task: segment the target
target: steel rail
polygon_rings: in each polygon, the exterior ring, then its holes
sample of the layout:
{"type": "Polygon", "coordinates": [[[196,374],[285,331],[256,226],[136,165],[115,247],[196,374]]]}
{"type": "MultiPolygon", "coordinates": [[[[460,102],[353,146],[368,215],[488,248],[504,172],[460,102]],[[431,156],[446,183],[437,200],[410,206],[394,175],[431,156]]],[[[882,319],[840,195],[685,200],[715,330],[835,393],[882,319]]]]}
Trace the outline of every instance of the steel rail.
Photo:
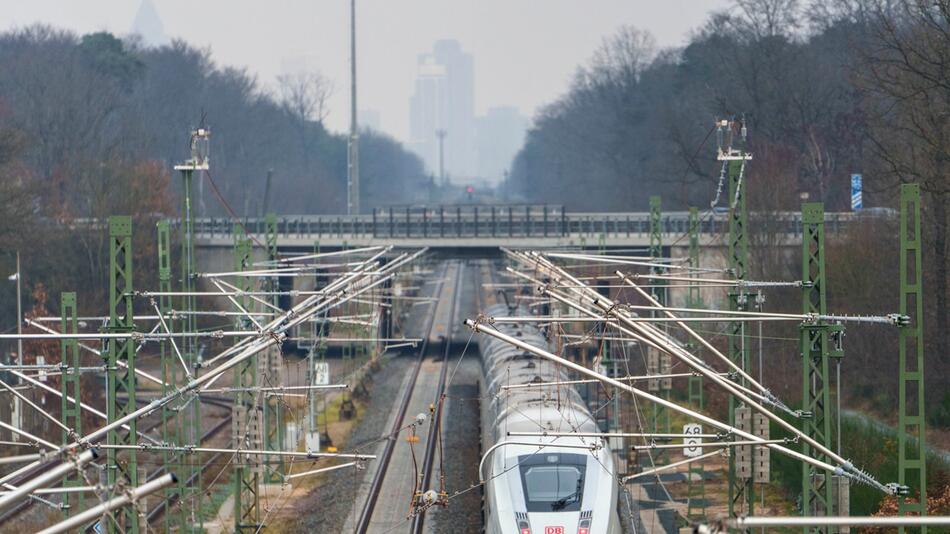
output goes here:
{"type": "MultiPolygon", "coordinates": [[[[378,466],[371,481],[367,499],[360,513],[354,532],[358,534],[365,534],[369,529],[371,521],[395,447],[398,441],[396,437],[402,428],[415,385],[428,349],[428,343],[434,326],[436,310],[433,308],[430,313],[425,336],[419,350],[415,364],[411,372],[410,379],[400,401],[399,408],[392,424],[389,437],[377,462],[378,466]]],[[[445,281],[441,279],[434,292],[435,294],[440,295],[445,281]]],[[[446,276],[443,269],[442,277],[446,276]]]]}
{"type": "MultiPolygon", "coordinates": [[[[432,420],[434,424],[430,424],[422,467],[423,468],[419,491],[427,492],[432,480],[432,473],[437,445],[441,437],[442,413],[445,394],[447,374],[449,366],[449,356],[452,344],[452,336],[458,311],[459,299],[463,286],[463,274],[465,265],[459,261],[456,273],[455,286],[452,295],[452,301],[449,309],[450,315],[447,322],[447,330],[445,335],[440,376],[433,405],[435,409],[432,420]]],[[[422,534],[424,525],[425,513],[414,513],[410,531],[414,534],[422,534]]]]}

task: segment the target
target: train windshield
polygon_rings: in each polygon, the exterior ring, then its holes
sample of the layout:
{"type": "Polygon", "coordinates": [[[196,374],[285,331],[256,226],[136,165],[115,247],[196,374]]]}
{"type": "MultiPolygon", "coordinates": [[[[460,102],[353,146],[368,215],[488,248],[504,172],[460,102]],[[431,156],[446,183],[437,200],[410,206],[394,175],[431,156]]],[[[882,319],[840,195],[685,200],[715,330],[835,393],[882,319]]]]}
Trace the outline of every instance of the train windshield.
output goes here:
{"type": "Polygon", "coordinates": [[[528,512],[562,512],[579,511],[582,503],[587,457],[580,454],[542,453],[520,456],[519,461],[520,474],[528,512]]]}

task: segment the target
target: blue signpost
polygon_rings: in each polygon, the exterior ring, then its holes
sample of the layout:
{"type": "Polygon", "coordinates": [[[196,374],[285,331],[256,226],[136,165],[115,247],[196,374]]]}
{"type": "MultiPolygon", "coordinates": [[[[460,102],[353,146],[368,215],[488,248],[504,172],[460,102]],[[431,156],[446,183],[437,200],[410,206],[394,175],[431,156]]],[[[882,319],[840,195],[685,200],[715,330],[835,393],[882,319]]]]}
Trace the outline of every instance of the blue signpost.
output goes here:
{"type": "Polygon", "coordinates": [[[856,211],[862,209],[862,174],[851,174],[851,207],[853,211],[856,211]]]}

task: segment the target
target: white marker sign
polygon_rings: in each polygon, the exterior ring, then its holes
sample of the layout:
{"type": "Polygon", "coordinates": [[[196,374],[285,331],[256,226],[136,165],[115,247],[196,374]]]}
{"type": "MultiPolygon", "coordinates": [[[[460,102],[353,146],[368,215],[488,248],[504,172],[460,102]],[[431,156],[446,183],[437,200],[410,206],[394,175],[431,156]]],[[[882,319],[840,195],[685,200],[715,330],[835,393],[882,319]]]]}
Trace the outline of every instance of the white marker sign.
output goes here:
{"type": "Polygon", "coordinates": [[[330,375],[329,366],[328,362],[322,361],[320,362],[315,362],[314,366],[315,380],[315,385],[330,385],[330,375]]]}
{"type": "Polygon", "coordinates": [[[683,452],[686,457],[699,457],[702,453],[702,448],[698,446],[702,443],[702,438],[698,436],[702,435],[702,426],[694,423],[690,423],[683,426],[684,442],[684,448],[683,452]]]}

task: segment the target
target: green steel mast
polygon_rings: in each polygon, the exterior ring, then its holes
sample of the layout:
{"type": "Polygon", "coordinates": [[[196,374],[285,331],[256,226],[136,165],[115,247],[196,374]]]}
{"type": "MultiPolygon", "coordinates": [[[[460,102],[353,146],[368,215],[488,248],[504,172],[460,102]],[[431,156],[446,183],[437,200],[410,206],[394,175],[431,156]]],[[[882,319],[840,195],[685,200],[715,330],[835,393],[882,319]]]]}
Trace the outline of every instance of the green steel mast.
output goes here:
{"type": "MultiPolygon", "coordinates": [[[[285,426],[283,418],[282,399],[275,397],[263,396],[264,450],[284,450],[285,437],[284,432],[285,426]]],[[[281,384],[282,356],[280,347],[276,346],[267,350],[263,358],[265,375],[262,382],[266,385],[272,387],[281,384]]],[[[276,268],[278,256],[277,235],[277,220],[275,214],[270,213],[266,215],[266,246],[268,259],[271,263],[271,268],[276,268]]],[[[283,457],[278,455],[264,457],[265,473],[265,481],[273,483],[283,483],[284,468],[283,457]]],[[[276,293],[280,288],[279,277],[271,277],[267,286],[274,293],[271,297],[271,303],[274,308],[279,308],[279,297],[276,293]]]]}
{"type": "MultiPolygon", "coordinates": [[[[61,405],[62,423],[73,432],[63,431],[63,445],[73,442],[78,436],[82,436],[82,411],[79,404],[81,400],[81,360],[78,340],[74,338],[62,338],[61,343],[61,405]],[[73,402],[67,400],[71,397],[73,402]]],[[[75,292],[63,292],[61,296],[61,333],[78,334],[77,301],[75,292]]],[[[75,507],[79,512],[85,508],[84,493],[64,493],[65,515],[70,515],[75,507]]],[[[85,481],[78,474],[70,474],[64,478],[63,487],[71,487],[85,485],[85,481]]]]}
{"type": "MultiPolygon", "coordinates": [[[[173,308],[171,295],[172,281],[170,225],[168,220],[161,220],[156,223],[159,285],[158,312],[162,316],[169,333],[173,332],[174,322],[168,316],[173,308]]],[[[159,345],[162,375],[162,396],[169,395],[182,383],[184,372],[173,351],[169,346],[170,341],[161,340],[159,345]]],[[[167,404],[162,407],[162,427],[164,444],[183,445],[183,422],[178,413],[178,409],[171,404],[167,404]]],[[[166,530],[170,532],[175,525],[184,527],[187,523],[186,508],[182,500],[176,515],[169,509],[164,515],[166,530]]],[[[174,472],[182,474],[182,461],[187,455],[180,453],[172,453],[167,451],[163,453],[164,464],[170,469],[174,466],[174,472]]],[[[184,496],[188,486],[187,476],[179,476],[176,487],[170,487],[165,490],[165,497],[170,501],[174,495],[184,496]]]]}
{"type": "MultiPolygon", "coordinates": [[[[705,471],[702,462],[694,462],[689,465],[688,474],[687,519],[691,521],[701,521],[705,516],[706,507],[705,494],[705,471]]],[[[697,207],[689,208],[688,228],[689,266],[693,269],[700,267],[699,256],[699,219],[697,207]]],[[[704,410],[703,383],[703,376],[689,376],[687,384],[688,405],[692,410],[700,411],[704,410]]],[[[700,287],[695,283],[691,282],[687,291],[686,308],[702,308],[703,304],[700,292],[700,287]]],[[[701,346],[690,340],[688,347],[691,353],[698,355],[701,346]]],[[[696,276],[694,270],[689,276],[696,276]]]]}
{"type": "MultiPolygon", "coordinates": [[[[661,196],[651,196],[649,200],[650,212],[649,222],[650,238],[649,253],[653,263],[650,269],[651,275],[660,275],[665,274],[665,269],[661,268],[656,262],[663,257],[661,196]]],[[[658,404],[653,404],[653,432],[658,433],[669,433],[671,426],[670,415],[667,408],[658,404]]],[[[671,366],[671,356],[658,350],[651,348],[647,350],[654,354],[651,373],[658,374],[669,374],[671,366]]],[[[652,297],[663,306],[667,306],[667,297],[666,288],[661,287],[664,283],[659,279],[651,279],[650,284],[652,297]]],[[[658,396],[666,400],[670,398],[671,379],[666,378],[652,380],[658,392],[658,396]]],[[[663,465],[668,463],[669,458],[667,450],[659,449],[653,460],[654,465],[663,465]]],[[[653,311],[650,316],[655,317],[664,316],[660,312],[653,311]]]]}
{"type": "MultiPolygon", "coordinates": [[[[129,333],[135,331],[133,316],[132,224],[130,216],[111,216],[109,220],[110,252],[109,303],[110,317],[106,333],[129,333]]],[[[107,375],[107,421],[111,423],[136,411],[135,356],[135,340],[129,338],[109,338],[107,345],[106,359],[107,375]],[[117,363],[124,359],[126,367],[120,369],[117,363]]],[[[132,449],[125,451],[123,464],[118,463],[118,449],[108,449],[107,454],[107,480],[110,487],[120,484],[131,486],[138,486],[136,451],[132,449]]],[[[108,521],[108,531],[137,534],[139,530],[139,517],[135,506],[129,506],[115,513],[115,521],[108,521]]],[[[120,445],[133,446],[137,444],[137,422],[133,419],[128,422],[129,431],[117,428],[108,432],[107,441],[108,445],[120,445]]]]}
{"type": "MultiPolygon", "coordinates": [[[[732,149],[731,140],[733,136],[732,123],[724,121],[720,130],[730,141],[724,146],[720,145],[719,159],[725,162],[727,167],[729,216],[729,227],[728,244],[729,266],[735,279],[744,280],[747,274],[748,260],[748,241],[747,226],[748,216],[744,182],[746,162],[752,157],[741,149],[732,149]]],[[[736,450],[729,457],[728,507],[729,515],[733,517],[742,513],[751,515],[753,511],[754,499],[753,473],[739,473],[736,450]]],[[[729,324],[729,357],[737,365],[746,371],[749,367],[750,341],[745,329],[745,322],[735,321],[729,324]]],[[[748,311],[748,296],[740,287],[729,293],[730,311],[748,311]]],[[[729,404],[729,424],[736,427],[737,419],[736,409],[749,409],[742,405],[737,405],[735,398],[730,395],[729,404]]],[[[739,384],[746,385],[744,380],[740,379],[739,384]]],[[[747,431],[753,431],[751,423],[747,431]]]]}
{"type": "MultiPolygon", "coordinates": [[[[803,365],[802,409],[804,433],[827,448],[832,450],[834,441],[832,420],[830,358],[842,356],[841,348],[835,344],[841,339],[841,325],[832,325],[823,320],[803,322],[800,327],[800,348],[803,365]]],[[[823,203],[805,203],[802,207],[802,248],[803,314],[827,315],[826,292],[824,212],[823,203]]],[[[802,483],[802,512],[804,516],[847,515],[838,509],[835,499],[835,482],[825,471],[816,469],[807,464],[803,464],[802,483]]],[[[807,443],[803,443],[802,450],[803,454],[814,454],[822,461],[830,461],[827,457],[811,450],[807,443]]],[[[808,530],[814,532],[830,532],[829,528],[813,528],[808,530]]]]}
{"type": "MultiPolygon", "coordinates": [[[[191,158],[173,168],[181,172],[182,181],[181,234],[181,295],[178,309],[184,313],[178,324],[183,333],[197,333],[196,315],[191,314],[197,309],[195,293],[196,288],[195,217],[193,206],[193,181],[194,171],[209,170],[209,156],[208,151],[210,132],[207,128],[198,128],[192,132],[190,142],[191,158]]],[[[187,472],[181,473],[178,477],[192,481],[185,486],[186,492],[181,495],[180,505],[190,517],[185,529],[192,532],[202,532],[201,502],[202,486],[199,455],[190,454],[183,460],[188,466],[187,472]]],[[[201,435],[201,407],[199,398],[195,396],[188,400],[181,413],[182,443],[200,447],[201,435]]],[[[200,362],[197,338],[184,336],[181,340],[180,349],[187,365],[192,369],[193,374],[197,373],[200,362]]]]}
{"type": "MultiPolygon", "coordinates": [[[[924,391],[925,380],[923,328],[923,310],[920,188],[918,184],[903,184],[900,189],[900,284],[901,298],[899,311],[901,315],[910,319],[899,328],[899,420],[898,431],[899,443],[898,484],[907,487],[910,493],[919,492],[918,502],[909,502],[902,496],[898,499],[900,515],[916,514],[923,515],[927,514],[926,471],[925,400],[924,391]]],[[[926,534],[926,527],[921,527],[921,533],[926,534]]]]}
{"type": "MultiPolygon", "coordinates": [[[[261,444],[261,419],[258,407],[257,374],[258,355],[243,362],[236,367],[234,375],[234,404],[232,410],[232,442],[235,447],[246,449],[259,449],[261,444]]],[[[240,455],[235,461],[232,477],[233,488],[235,532],[256,532],[260,527],[259,487],[260,481],[260,457],[255,455],[240,455]]],[[[253,262],[251,242],[246,236],[242,226],[235,224],[233,232],[235,237],[234,259],[235,271],[247,271],[253,262]]],[[[250,276],[239,276],[236,284],[242,292],[248,292],[253,289],[250,276]]],[[[239,293],[233,298],[241,308],[248,311],[247,297],[239,293]]],[[[249,322],[247,318],[241,317],[236,320],[236,327],[240,329],[248,328],[249,322]]]]}

